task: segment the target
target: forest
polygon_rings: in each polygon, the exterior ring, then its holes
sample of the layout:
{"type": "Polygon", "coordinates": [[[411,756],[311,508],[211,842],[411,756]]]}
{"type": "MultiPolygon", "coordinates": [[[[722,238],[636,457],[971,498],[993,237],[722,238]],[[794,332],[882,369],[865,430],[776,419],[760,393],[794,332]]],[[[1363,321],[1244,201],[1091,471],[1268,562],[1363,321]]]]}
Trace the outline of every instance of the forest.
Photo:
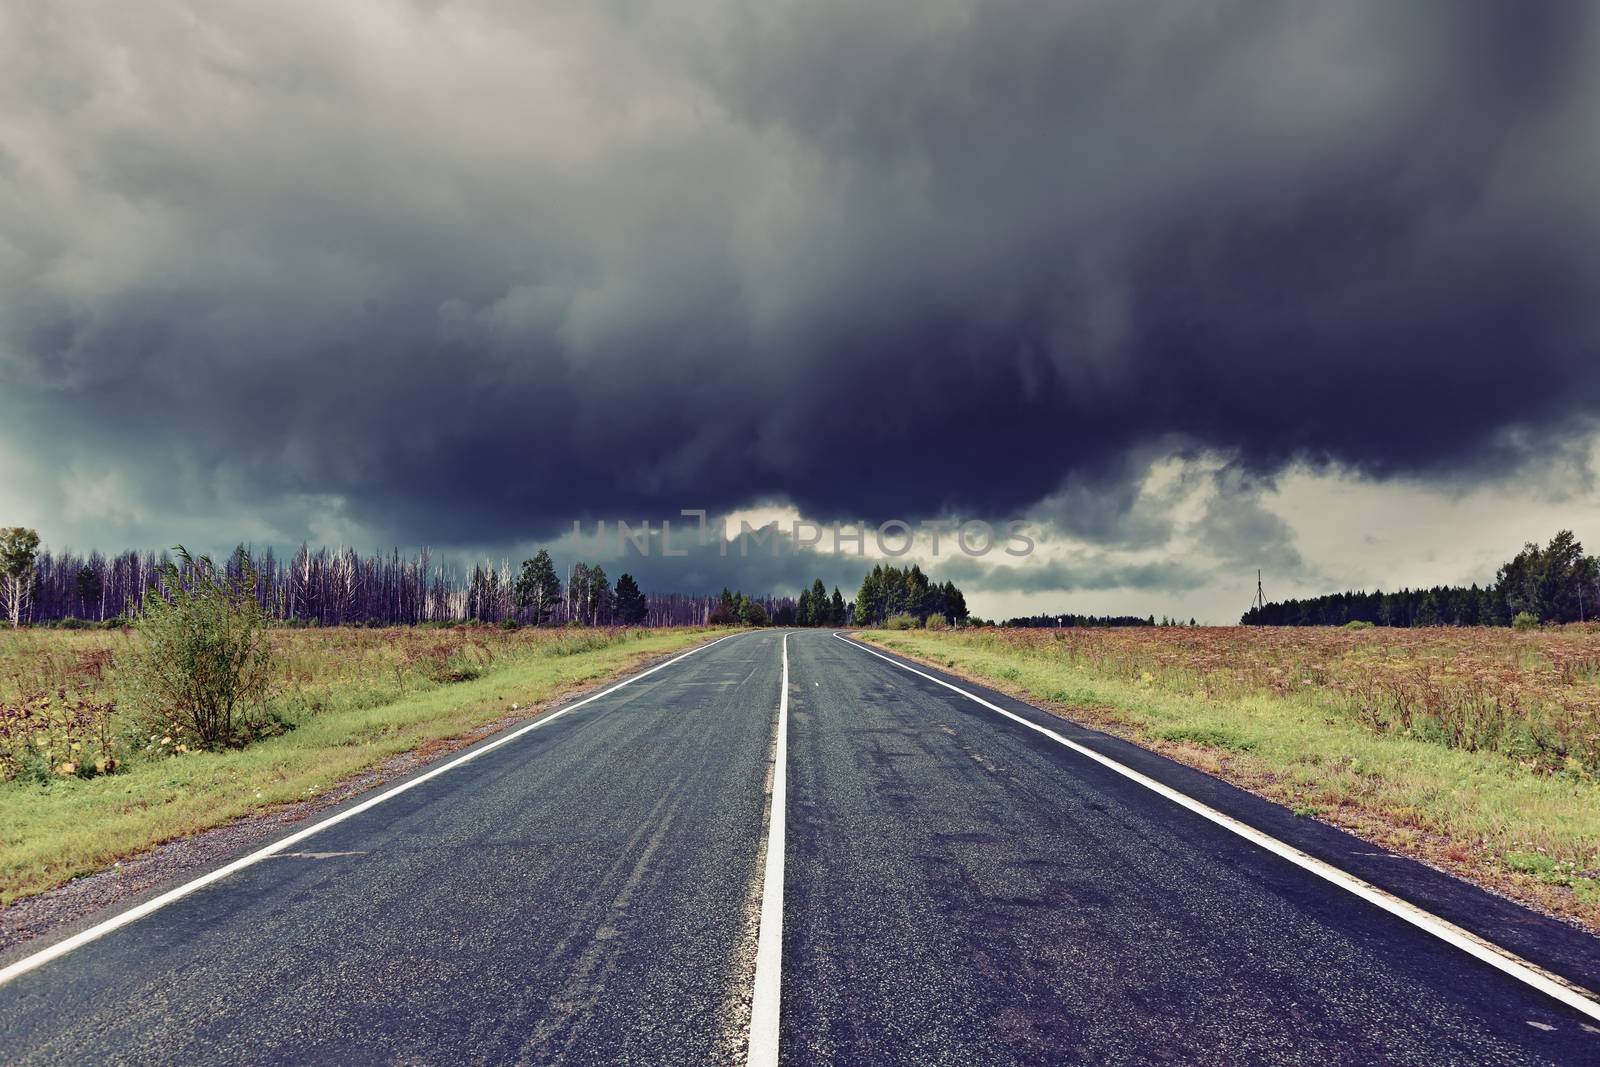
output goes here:
{"type": "MultiPolygon", "coordinates": [[[[436,564],[430,551],[365,555],[302,546],[291,558],[279,558],[270,548],[251,558],[257,574],[257,597],[271,617],[284,625],[408,625],[476,622],[506,625],[705,625],[720,606],[716,596],[642,591],[631,574],[618,574],[614,583],[602,565],[577,562],[562,576],[546,551],[514,567],[508,560],[462,568],[436,564]]],[[[147,596],[164,594],[162,571],[171,554],[127,551],[113,556],[44,551],[9,548],[18,530],[0,531],[0,603],[11,623],[77,626],[92,624],[118,625],[141,615],[147,596]]],[[[770,616],[794,607],[793,598],[765,596],[752,598],[770,616]]],[[[241,547],[224,564],[231,577],[241,574],[246,555],[241,547]]]]}
{"type": "Polygon", "coordinates": [[[1503,626],[1577,622],[1595,618],[1600,594],[1600,560],[1587,555],[1571,531],[1560,531],[1544,547],[1530,541],[1516,556],[1499,567],[1495,581],[1487,586],[1440,586],[1387,592],[1342,592],[1301,600],[1290,599],[1250,609],[1241,618],[1242,625],[1293,626],[1345,625],[1353,623],[1395,627],[1452,626],[1503,626]]]}
{"type": "MultiPolygon", "coordinates": [[[[311,549],[304,544],[289,559],[280,558],[270,548],[255,556],[240,545],[222,566],[230,578],[254,568],[257,600],[272,619],[285,626],[362,626],[479,623],[503,625],[632,625],[636,626],[719,625],[836,626],[881,624],[896,616],[908,616],[921,625],[934,615],[955,623],[968,617],[964,596],[953,583],[935,584],[918,568],[873,567],[853,602],[817,578],[796,597],[744,593],[725,588],[716,596],[642,590],[631,573],[610,577],[601,563],[573,562],[563,575],[546,549],[514,567],[508,560],[462,568],[436,564],[430,551],[361,555],[352,550],[311,549]]],[[[11,625],[118,626],[140,616],[149,596],[165,596],[172,554],[130,551],[111,556],[41,550],[36,532],[16,527],[0,531],[0,602],[11,625]]]]}

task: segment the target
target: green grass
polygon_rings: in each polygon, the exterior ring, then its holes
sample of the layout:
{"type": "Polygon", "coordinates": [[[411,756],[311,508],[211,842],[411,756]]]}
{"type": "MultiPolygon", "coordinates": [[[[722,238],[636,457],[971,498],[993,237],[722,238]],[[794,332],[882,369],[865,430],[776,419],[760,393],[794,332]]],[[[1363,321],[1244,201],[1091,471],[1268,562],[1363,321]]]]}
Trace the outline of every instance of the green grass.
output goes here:
{"type": "Polygon", "coordinates": [[[878,632],[862,635],[887,648],[966,675],[1148,745],[1277,800],[1301,816],[1322,818],[1600,928],[1600,784],[1585,773],[1553,773],[1498,752],[1461,750],[1421,737],[1375,731],[1334,710],[1317,690],[1246,691],[1220,684],[1208,688],[1205,676],[1119,662],[1114,669],[1035,645],[998,641],[969,633],[878,632]]]}
{"type": "MultiPolygon", "coordinates": [[[[21,778],[0,786],[0,904],[42,891],[162,843],[281,805],[311,798],[390,757],[439,741],[464,735],[486,724],[579,687],[627,673],[647,658],[698,644],[711,635],[698,629],[492,639],[489,652],[458,649],[447,654],[471,665],[477,676],[466,681],[435,681],[396,671],[394,657],[370,653],[375,642],[364,636],[356,643],[362,654],[326,654],[339,633],[285,635],[284,672],[297,682],[277,698],[297,723],[290,732],[232,751],[131,759],[121,772],[88,779],[66,778],[43,785],[21,778]]],[[[41,635],[30,639],[56,653],[62,638],[41,635]]],[[[42,649],[13,646],[4,650],[31,660],[42,649]]]]}

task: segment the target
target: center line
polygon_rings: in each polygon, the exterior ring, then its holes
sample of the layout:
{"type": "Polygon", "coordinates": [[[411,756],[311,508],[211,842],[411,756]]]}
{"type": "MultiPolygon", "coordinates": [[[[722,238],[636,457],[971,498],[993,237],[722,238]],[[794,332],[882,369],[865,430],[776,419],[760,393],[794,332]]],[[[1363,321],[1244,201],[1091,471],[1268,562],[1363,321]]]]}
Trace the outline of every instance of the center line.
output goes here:
{"type": "Polygon", "coordinates": [[[752,1067],[774,1067],[778,1064],[786,808],[786,752],[789,676],[786,632],[782,639],[782,673],[770,811],[752,1003],[747,1063],[752,1067]]]}

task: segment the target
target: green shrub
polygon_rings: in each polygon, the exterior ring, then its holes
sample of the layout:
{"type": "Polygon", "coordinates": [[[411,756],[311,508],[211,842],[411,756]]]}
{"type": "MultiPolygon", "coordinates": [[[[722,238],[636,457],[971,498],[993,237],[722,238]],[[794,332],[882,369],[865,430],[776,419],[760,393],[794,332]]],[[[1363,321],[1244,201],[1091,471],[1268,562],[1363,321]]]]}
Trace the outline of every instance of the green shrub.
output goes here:
{"type": "Polygon", "coordinates": [[[1372,622],[1364,620],[1351,620],[1343,625],[1344,630],[1357,631],[1371,629],[1374,625],[1372,622]]]}
{"type": "Polygon", "coordinates": [[[888,618],[884,624],[884,628],[888,630],[907,630],[919,628],[921,624],[919,619],[913,615],[902,613],[888,618]]]}
{"type": "Polygon", "coordinates": [[[1524,611],[1516,614],[1512,621],[1512,629],[1519,631],[1530,631],[1540,629],[1540,624],[1538,618],[1529,612],[1524,611]]]}
{"type": "Polygon", "coordinates": [[[507,616],[500,622],[500,628],[504,631],[514,631],[519,628],[519,624],[515,618],[511,616],[507,616]]]}
{"type": "Polygon", "coordinates": [[[948,629],[949,625],[948,621],[944,615],[939,613],[934,613],[928,617],[925,624],[925,628],[929,630],[943,631],[948,629]]]}
{"type": "Polygon", "coordinates": [[[281,731],[280,724],[260,713],[267,694],[273,659],[265,634],[267,619],[255,596],[256,570],[246,553],[237,554],[238,573],[230,575],[216,567],[208,557],[193,558],[181,545],[177,547],[184,569],[168,562],[159,576],[166,595],[147,596],[144,613],[137,626],[141,641],[132,663],[131,690],[141,725],[161,736],[172,737],[174,730],[190,734],[197,746],[211,748],[241,745],[258,736],[281,731]]]}

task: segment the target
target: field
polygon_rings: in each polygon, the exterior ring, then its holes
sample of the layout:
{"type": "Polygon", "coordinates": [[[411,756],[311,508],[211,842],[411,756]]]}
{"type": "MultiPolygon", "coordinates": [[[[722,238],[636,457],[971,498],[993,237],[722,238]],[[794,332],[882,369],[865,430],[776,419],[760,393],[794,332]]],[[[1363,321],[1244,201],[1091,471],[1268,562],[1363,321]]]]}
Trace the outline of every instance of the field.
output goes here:
{"type": "Polygon", "coordinates": [[[1119,734],[1329,822],[1600,930],[1600,627],[1570,627],[1527,633],[1498,629],[1163,628],[877,632],[866,637],[894,650],[992,685],[1078,721],[1119,734]]]}
{"type": "Polygon", "coordinates": [[[138,638],[129,631],[25,630],[0,634],[0,859],[0,904],[40,891],[171,839],[325,792],[341,781],[400,753],[461,737],[488,723],[523,713],[586,683],[621,674],[649,658],[703,641],[706,631],[694,629],[502,630],[450,628],[272,630],[275,665],[273,691],[261,717],[270,736],[230,752],[202,752],[178,723],[154,721],[129,709],[123,670],[138,638]]]}

